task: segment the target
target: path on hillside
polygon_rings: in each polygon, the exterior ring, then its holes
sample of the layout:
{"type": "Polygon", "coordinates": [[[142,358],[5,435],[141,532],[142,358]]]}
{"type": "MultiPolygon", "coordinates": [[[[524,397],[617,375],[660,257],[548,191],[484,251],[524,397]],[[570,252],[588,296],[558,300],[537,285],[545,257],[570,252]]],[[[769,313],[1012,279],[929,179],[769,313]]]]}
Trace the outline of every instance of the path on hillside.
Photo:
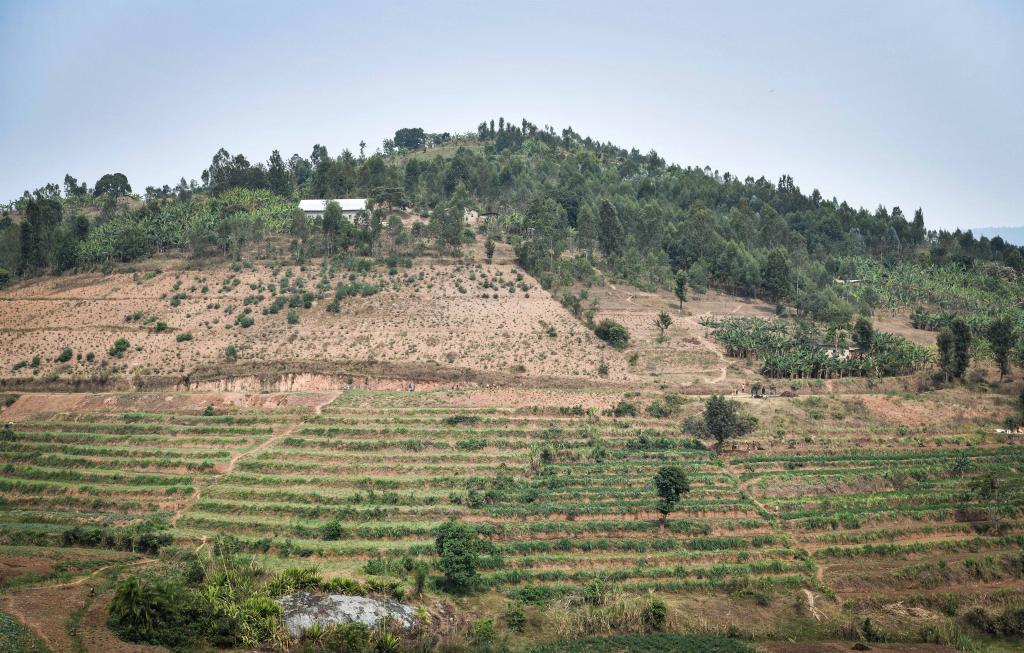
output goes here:
{"type": "MultiPolygon", "coordinates": [[[[203,490],[215,484],[233,472],[239,460],[244,457],[261,453],[280,440],[289,436],[300,426],[306,424],[307,419],[300,416],[296,421],[251,449],[234,453],[223,471],[213,476],[204,483],[198,483],[194,491],[187,501],[176,510],[170,521],[170,526],[174,528],[180,519],[199,499],[203,490]]],[[[329,398],[313,406],[313,415],[319,415],[323,408],[335,400],[342,393],[338,391],[329,394],[329,398]]],[[[205,543],[204,539],[199,548],[205,543]]]]}
{"type": "MultiPolygon", "coordinates": [[[[754,494],[747,485],[743,483],[739,476],[732,467],[729,461],[719,455],[719,457],[725,464],[726,473],[735,481],[739,490],[746,495],[747,499],[759,509],[763,517],[770,525],[774,534],[787,537],[787,533],[778,520],[774,520],[774,512],[769,510],[754,494]]],[[[818,622],[827,616],[815,604],[816,595],[811,589],[804,588],[800,589],[806,596],[808,603],[808,611],[818,622]]],[[[824,568],[815,561],[815,577],[819,586],[823,584],[824,568]]],[[[809,554],[808,550],[800,548],[804,553],[809,554]]]]}

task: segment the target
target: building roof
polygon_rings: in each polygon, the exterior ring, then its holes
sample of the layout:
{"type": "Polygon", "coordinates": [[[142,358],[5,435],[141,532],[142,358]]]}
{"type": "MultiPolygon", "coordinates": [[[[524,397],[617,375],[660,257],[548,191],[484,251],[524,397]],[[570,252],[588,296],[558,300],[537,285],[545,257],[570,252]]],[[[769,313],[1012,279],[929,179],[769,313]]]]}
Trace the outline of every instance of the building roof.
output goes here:
{"type": "Polygon", "coordinates": [[[330,201],[338,204],[343,211],[350,212],[361,211],[367,209],[367,199],[363,198],[341,198],[332,200],[314,199],[299,200],[299,208],[306,212],[323,212],[326,210],[327,202],[330,201]]]}

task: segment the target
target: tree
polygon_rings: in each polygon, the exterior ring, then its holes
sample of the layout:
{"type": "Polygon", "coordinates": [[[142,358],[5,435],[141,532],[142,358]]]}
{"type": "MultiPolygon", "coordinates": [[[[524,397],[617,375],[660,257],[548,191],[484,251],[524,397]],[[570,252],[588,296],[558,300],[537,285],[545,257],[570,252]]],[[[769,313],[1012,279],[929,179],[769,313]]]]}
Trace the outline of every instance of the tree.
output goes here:
{"type": "Polygon", "coordinates": [[[495,250],[495,245],[494,241],[489,237],[485,242],[485,254],[487,262],[489,263],[492,261],[495,250]]]}
{"type": "Polygon", "coordinates": [[[1009,371],[1010,354],[1015,344],[1013,328],[1013,323],[1009,317],[1002,316],[993,320],[988,327],[987,334],[995,360],[999,368],[1001,381],[1009,371]]]}
{"type": "Polygon", "coordinates": [[[769,299],[776,301],[788,294],[792,285],[792,274],[788,254],[783,248],[779,247],[769,252],[762,271],[762,285],[769,299]]]}
{"type": "Polygon", "coordinates": [[[321,224],[326,246],[326,253],[328,257],[332,256],[337,237],[343,222],[347,220],[341,208],[337,202],[328,201],[322,220],[321,224]]]}
{"type": "Polygon", "coordinates": [[[126,176],[122,173],[109,173],[104,175],[96,182],[93,193],[97,197],[104,197],[115,198],[125,196],[132,193],[132,189],[126,176]]]}
{"type": "Polygon", "coordinates": [[[938,351],[938,363],[940,371],[947,382],[955,376],[954,351],[954,338],[951,330],[947,327],[943,327],[936,336],[936,344],[938,351]]]}
{"type": "Polygon", "coordinates": [[[655,487],[659,498],[657,509],[661,516],[661,524],[663,528],[666,524],[668,515],[674,510],[681,496],[690,491],[688,480],[683,470],[676,466],[666,466],[660,468],[656,474],[654,480],[655,487]]]}
{"type": "Polygon", "coordinates": [[[853,332],[853,340],[862,356],[867,355],[873,349],[875,336],[873,326],[871,322],[868,318],[861,316],[856,321],[853,332]]]}
{"type": "Polygon", "coordinates": [[[939,367],[946,381],[962,378],[969,366],[970,360],[970,350],[972,339],[970,328],[961,316],[955,316],[948,326],[939,331],[936,341],[939,353],[939,367]]]}
{"type": "Polygon", "coordinates": [[[267,181],[272,192],[278,195],[286,197],[290,197],[293,189],[291,175],[279,151],[275,149],[272,153],[268,163],[267,176],[267,181]]]}
{"type": "Polygon", "coordinates": [[[69,174],[66,174],[64,180],[65,195],[69,198],[82,196],[87,194],[87,186],[85,182],[83,182],[79,185],[78,180],[69,174]]]}
{"type": "Polygon", "coordinates": [[[738,414],[736,401],[726,400],[722,395],[713,395],[707,400],[703,415],[704,431],[716,440],[716,450],[720,451],[726,440],[742,436],[752,431],[756,424],[756,418],[738,414]]]}
{"type": "Polygon", "coordinates": [[[686,271],[680,268],[675,275],[675,285],[674,289],[675,295],[679,301],[681,310],[684,302],[687,301],[687,292],[688,276],[686,271]]]}
{"type": "Polygon", "coordinates": [[[393,139],[395,147],[401,150],[414,150],[423,147],[425,143],[425,134],[423,128],[403,128],[396,131],[393,139]]]}
{"type": "Polygon", "coordinates": [[[603,254],[607,256],[620,250],[624,242],[624,231],[615,206],[607,200],[601,202],[598,218],[598,243],[603,254]]]}
{"type": "Polygon", "coordinates": [[[619,323],[608,319],[603,319],[595,328],[595,335],[617,349],[623,349],[629,344],[630,336],[628,329],[623,325],[619,323]]]}
{"type": "Polygon", "coordinates": [[[970,364],[972,340],[972,333],[969,326],[962,317],[958,316],[950,322],[950,327],[954,337],[954,354],[956,378],[961,378],[966,372],[970,364]]]}
{"type": "Polygon", "coordinates": [[[470,590],[476,582],[481,554],[490,552],[493,548],[489,543],[483,540],[475,529],[468,525],[451,520],[436,529],[435,548],[439,557],[438,566],[444,575],[446,584],[451,591],[462,592],[470,590]]]}
{"type": "Polygon", "coordinates": [[[674,322],[667,312],[661,311],[655,321],[655,325],[659,332],[659,341],[663,341],[665,336],[665,330],[674,322]]]}

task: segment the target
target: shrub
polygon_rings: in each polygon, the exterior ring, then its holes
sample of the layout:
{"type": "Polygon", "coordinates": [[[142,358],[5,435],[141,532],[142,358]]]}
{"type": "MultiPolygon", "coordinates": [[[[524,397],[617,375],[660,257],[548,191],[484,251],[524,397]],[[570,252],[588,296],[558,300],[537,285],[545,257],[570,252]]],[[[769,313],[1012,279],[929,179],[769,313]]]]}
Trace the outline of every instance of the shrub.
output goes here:
{"type": "Polygon", "coordinates": [[[155,333],[161,333],[167,331],[169,327],[166,322],[162,321],[157,321],[154,327],[155,333]]]}
{"type": "Polygon", "coordinates": [[[251,315],[245,314],[240,314],[236,319],[237,324],[243,328],[248,328],[254,325],[254,320],[251,315]]]}
{"type": "Polygon", "coordinates": [[[630,335],[628,329],[623,325],[619,323],[608,319],[604,319],[594,328],[595,335],[617,349],[623,349],[629,345],[630,335]]]}
{"type": "Polygon", "coordinates": [[[178,588],[156,580],[141,581],[138,577],[132,576],[121,582],[116,591],[109,607],[108,625],[122,638],[128,641],[178,647],[187,639],[181,628],[182,608],[187,601],[178,588]]]}
{"type": "Polygon", "coordinates": [[[57,362],[62,363],[69,361],[73,356],[73,350],[69,347],[65,347],[57,357],[56,360],[57,362]]]}
{"type": "Polygon", "coordinates": [[[665,601],[657,597],[651,596],[644,607],[642,614],[642,619],[646,627],[652,630],[662,630],[665,624],[668,610],[665,601]]]}
{"type": "Polygon", "coordinates": [[[108,354],[112,357],[120,358],[128,349],[130,345],[129,341],[124,338],[118,338],[108,350],[108,354]]]}
{"type": "Polygon", "coordinates": [[[232,362],[236,361],[238,353],[237,347],[233,344],[229,344],[224,351],[224,356],[227,361],[232,362]]]}
{"type": "Polygon", "coordinates": [[[522,632],[526,626],[525,607],[521,601],[513,601],[507,606],[505,618],[508,628],[514,632],[522,632]]]}
{"type": "Polygon", "coordinates": [[[612,412],[615,417],[636,417],[639,413],[637,405],[631,402],[625,400],[621,400],[617,405],[613,407],[612,412]]]}
{"type": "Polygon", "coordinates": [[[290,325],[295,325],[299,323],[299,316],[296,310],[290,310],[287,314],[287,323],[290,325]]]}
{"type": "Polygon", "coordinates": [[[176,335],[176,341],[179,342],[191,341],[194,338],[190,332],[182,332],[177,334],[176,335]]]}
{"type": "Polygon", "coordinates": [[[481,618],[473,621],[470,625],[469,637],[472,643],[479,647],[488,646],[494,642],[496,635],[493,619],[489,618],[481,618]]]}
{"type": "Polygon", "coordinates": [[[310,631],[305,632],[301,644],[301,651],[322,652],[341,651],[355,653],[366,653],[370,651],[370,629],[364,624],[357,622],[333,625],[316,632],[310,631]]]}

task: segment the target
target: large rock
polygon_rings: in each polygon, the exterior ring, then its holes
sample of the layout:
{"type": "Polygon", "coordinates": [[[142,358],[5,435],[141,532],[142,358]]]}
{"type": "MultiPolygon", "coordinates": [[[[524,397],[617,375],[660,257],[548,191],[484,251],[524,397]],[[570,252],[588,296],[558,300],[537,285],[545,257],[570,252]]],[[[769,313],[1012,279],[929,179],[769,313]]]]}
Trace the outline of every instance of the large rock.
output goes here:
{"type": "Polygon", "coordinates": [[[411,606],[399,602],[395,600],[332,594],[327,595],[304,592],[297,593],[277,599],[284,612],[284,622],[289,631],[294,637],[298,637],[315,623],[323,627],[332,625],[359,622],[371,627],[375,626],[387,616],[391,616],[393,623],[402,628],[408,628],[414,624],[416,610],[411,606]]]}

